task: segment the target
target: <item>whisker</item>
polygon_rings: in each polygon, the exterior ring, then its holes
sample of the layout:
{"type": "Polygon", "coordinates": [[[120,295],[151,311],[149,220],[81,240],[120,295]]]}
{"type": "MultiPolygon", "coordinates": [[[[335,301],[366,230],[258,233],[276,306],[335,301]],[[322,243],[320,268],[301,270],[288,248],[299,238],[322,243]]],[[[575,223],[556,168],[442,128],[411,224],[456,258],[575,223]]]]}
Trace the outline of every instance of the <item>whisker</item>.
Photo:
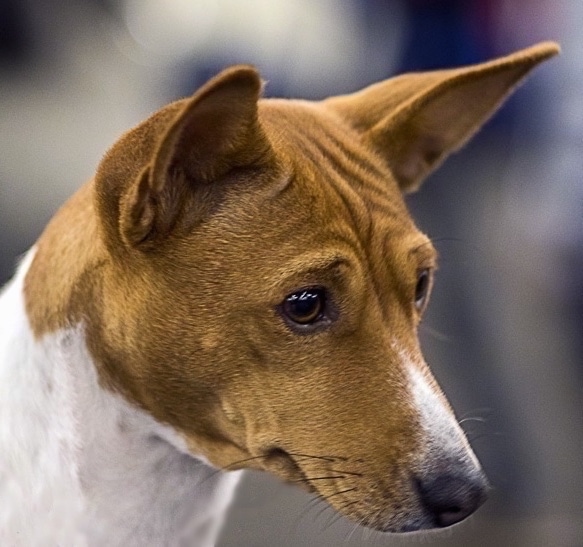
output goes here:
{"type": "Polygon", "coordinates": [[[489,414],[493,412],[493,409],[489,407],[484,407],[482,408],[478,408],[467,412],[463,414],[460,418],[462,420],[472,415],[479,414],[489,414]]]}
{"type": "Polygon", "coordinates": [[[435,245],[436,243],[449,242],[457,242],[455,243],[463,242],[464,240],[460,238],[452,237],[441,237],[437,238],[431,238],[430,240],[423,243],[418,246],[414,249],[413,248],[413,252],[418,250],[425,246],[430,245],[435,245]]]}
{"type": "Polygon", "coordinates": [[[327,503],[321,498],[320,494],[316,493],[306,504],[303,510],[297,516],[294,520],[294,527],[298,527],[301,520],[307,516],[314,509],[321,503],[327,503]]]}
{"type": "Polygon", "coordinates": [[[316,522],[320,516],[324,514],[327,510],[331,510],[334,511],[334,508],[330,505],[326,503],[318,512],[314,515],[313,522],[316,522]]]}
{"type": "Polygon", "coordinates": [[[227,465],[222,468],[223,470],[227,470],[229,468],[239,465],[243,463],[247,463],[247,462],[259,459],[263,459],[267,457],[266,455],[258,455],[260,456],[255,456],[239,460],[238,460],[227,465]]]}
{"type": "Polygon", "coordinates": [[[329,517],[325,523],[323,524],[321,529],[322,531],[326,531],[327,530],[337,522],[339,521],[342,516],[342,514],[337,511],[334,511],[329,517]]]}
{"type": "Polygon", "coordinates": [[[350,501],[346,502],[339,507],[339,511],[340,509],[341,511],[352,505],[357,504],[360,502],[357,500],[352,500],[354,501],[350,501]]]}
{"type": "MultiPolygon", "coordinates": [[[[369,542],[372,538],[376,531],[375,529],[369,526],[366,526],[363,531],[363,538],[365,542],[369,542]]],[[[370,522],[374,522],[375,521],[381,516],[382,512],[381,510],[377,510],[374,515],[370,520],[370,522]]]]}
{"type": "Polygon", "coordinates": [[[213,478],[218,474],[230,471],[232,467],[251,461],[267,457],[265,455],[261,455],[247,458],[233,462],[221,468],[215,470],[203,479],[201,480],[199,484],[203,484],[207,481],[213,478]]]}
{"type": "Polygon", "coordinates": [[[339,495],[353,491],[357,491],[358,489],[357,487],[353,487],[347,489],[336,492],[327,496],[322,496],[323,500],[327,501],[331,498],[336,496],[339,495]]]}
{"type": "Polygon", "coordinates": [[[487,423],[489,418],[488,414],[492,413],[492,409],[488,408],[480,408],[466,413],[458,419],[459,426],[462,426],[468,437],[475,433],[468,427],[468,423],[475,424],[475,423],[482,424],[487,423]],[[478,414],[486,414],[486,416],[481,416],[478,414]]]}
{"type": "MultiPolygon", "coordinates": [[[[445,243],[454,243],[463,244],[463,248],[479,255],[483,255],[482,249],[478,246],[472,243],[468,240],[462,238],[450,237],[441,237],[437,238],[434,238],[430,241],[434,244],[440,255],[440,263],[450,263],[453,259],[446,255],[442,251],[442,246],[436,244],[445,243]]],[[[452,246],[447,249],[452,249],[461,248],[458,246],[454,247],[452,246]]],[[[459,264],[459,259],[455,261],[459,264]]]]}
{"type": "Polygon", "coordinates": [[[358,530],[362,530],[362,527],[360,519],[359,521],[353,524],[352,530],[348,533],[344,539],[345,543],[346,542],[350,541],[352,537],[355,533],[358,530]]]}
{"type": "Polygon", "coordinates": [[[343,475],[329,475],[331,476],[313,477],[307,477],[290,481],[287,481],[292,483],[297,482],[308,482],[320,480],[342,479],[346,477],[343,475]]]}
{"type": "Polygon", "coordinates": [[[316,507],[319,503],[325,502],[320,493],[316,493],[312,499],[307,503],[307,506],[309,510],[316,507]]]}
{"type": "Polygon", "coordinates": [[[356,476],[361,477],[363,476],[363,473],[346,471],[344,470],[340,470],[332,469],[329,471],[336,473],[341,473],[344,475],[356,476]]]}
{"type": "MultiPolygon", "coordinates": [[[[339,512],[345,509],[345,508],[359,502],[357,501],[350,501],[345,503],[338,509],[329,504],[327,500],[335,494],[326,498],[322,498],[322,501],[326,501],[326,505],[321,509],[317,513],[314,518],[314,522],[330,508],[333,512],[331,517],[333,522],[335,522],[344,515],[339,512]]],[[[329,526],[325,525],[322,530],[326,530],[329,526]]],[[[337,494],[352,490],[354,489],[350,489],[342,492],[338,492],[337,494]]]]}
{"type": "Polygon", "coordinates": [[[507,437],[508,435],[507,433],[497,432],[487,432],[477,435],[468,435],[468,441],[472,443],[473,443],[477,440],[484,437],[507,437]]]}
{"type": "Polygon", "coordinates": [[[467,422],[473,422],[486,423],[487,419],[486,418],[476,417],[468,417],[462,419],[458,421],[459,425],[461,425],[467,422]]]}
{"type": "MultiPolygon", "coordinates": [[[[314,459],[331,462],[340,461],[347,461],[347,458],[340,456],[319,456],[311,455],[300,453],[286,452],[287,454],[296,458],[314,459]]],[[[240,464],[259,459],[267,458],[269,457],[269,453],[264,454],[243,459],[233,462],[223,467],[223,469],[227,469],[235,466],[240,464]]]]}
{"type": "Polygon", "coordinates": [[[444,237],[446,236],[442,237],[431,238],[431,241],[434,245],[435,243],[448,242],[454,242],[458,243],[466,241],[462,238],[454,237],[444,237]]]}
{"type": "Polygon", "coordinates": [[[344,517],[343,511],[345,511],[347,507],[358,503],[358,501],[352,501],[342,505],[341,507],[337,508],[336,513],[331,518],[329,522],[324,526],[323,530],[327,530],[335,524],[344,517]]]}
{"type": "Polygon", "coordinates": [[[441,342],[447,342],[447,343],[451,342],[451,337],[448,335],[430,326],[425,323],[421,323],[420,326],[421,330],[429,335],[433,338],[441,342]]]}
{"type": "Polygon", "coordinates": [[[342,456],[319,456],[309,455],[300,453],[286,452],[291,456],[301,458],[316,459],[325,461],[334,462],[338,460],[343,461],[347,461],[347,458],[342,456]]]}

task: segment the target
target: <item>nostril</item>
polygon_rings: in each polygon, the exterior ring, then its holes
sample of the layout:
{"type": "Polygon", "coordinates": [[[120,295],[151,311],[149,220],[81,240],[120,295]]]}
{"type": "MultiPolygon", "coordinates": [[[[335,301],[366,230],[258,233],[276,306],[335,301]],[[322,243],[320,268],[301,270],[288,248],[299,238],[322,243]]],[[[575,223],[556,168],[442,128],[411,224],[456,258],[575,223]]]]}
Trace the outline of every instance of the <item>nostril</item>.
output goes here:
{"type": "Polygon", "coordinates": [[[431,479],[417,482],[417,486],[422,503],[427,511],[431,514],[435,525],[439,527],[446,527],[462,521],[483,504],[486,499],[486,481],[480,476],[476,478],[468,478],[446,473],[431,479]]]}

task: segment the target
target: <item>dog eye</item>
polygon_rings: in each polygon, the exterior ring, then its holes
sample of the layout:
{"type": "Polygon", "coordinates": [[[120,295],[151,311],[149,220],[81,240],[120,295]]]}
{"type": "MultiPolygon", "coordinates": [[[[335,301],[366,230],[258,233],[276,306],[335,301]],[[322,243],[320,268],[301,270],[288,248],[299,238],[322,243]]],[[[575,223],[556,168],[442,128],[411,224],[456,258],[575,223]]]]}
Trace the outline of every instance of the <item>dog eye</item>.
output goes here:
{"type": "Polygon", "coordinates": [[[414,300],[415,306],[418,311],[422,311],[426,303],[430,286],[431,278],[429,269],[425,269],[418,272],[417,282],[415,290],[415,298],[414,300]]]}
{"type": "Polygon", "coordinates": [[[314,323],[323,317],[326,302],[325,291],[320,288],[309,288],[291,294],[287,296],[282,304],[282,310],[286,317],[293,322],[299,325],[309,325],[314,323]]]}

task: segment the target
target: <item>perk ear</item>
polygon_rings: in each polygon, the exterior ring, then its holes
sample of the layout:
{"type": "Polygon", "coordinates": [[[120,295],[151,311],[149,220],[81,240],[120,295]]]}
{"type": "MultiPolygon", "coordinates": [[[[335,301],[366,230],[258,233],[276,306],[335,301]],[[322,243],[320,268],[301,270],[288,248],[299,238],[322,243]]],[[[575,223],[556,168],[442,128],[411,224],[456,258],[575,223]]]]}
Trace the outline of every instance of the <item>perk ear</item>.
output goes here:
{"type": "Polygon", "coordinates": [[[258,102],[262,87],[260,76],[252,66],[237,66],[224,71],[210,81],[188,100],[163,132],[149,163],[145,166],[122,200],[120,224],[122,235],[127,244],[147,248],[165,238],[181,218],[188,216],[192,224],[215,201],[219,192],[219,179],[234,169],[262,165],[271,157],[271,149],[258,121],[258,102]]]}
{"type": "Polygon", "coordinates": [[[338,113],[360,132],[379,154],[385,157],[403,192],[415,191],[427,176],[440,165],[449,154],[459,149],[496,110],[521,81],[536,65],[559,52],[558,44],[545,42],[491,62],[450,70],[408,74],[373,85],[357,93],[328,99],[323,103],[338,113]]]}

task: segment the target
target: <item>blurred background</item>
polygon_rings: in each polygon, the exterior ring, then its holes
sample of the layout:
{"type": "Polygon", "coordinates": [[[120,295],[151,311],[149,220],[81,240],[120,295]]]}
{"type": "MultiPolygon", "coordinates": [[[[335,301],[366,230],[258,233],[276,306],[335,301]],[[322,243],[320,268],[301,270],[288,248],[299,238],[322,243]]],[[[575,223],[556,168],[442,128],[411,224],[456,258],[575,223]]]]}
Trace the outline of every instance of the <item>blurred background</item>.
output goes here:
{"type": "Polygon", "coordinates": [[[104,151],[124,131],[167,102],[190,93],[226,65],[241,62],[257,64],[268,83],[266,95],[317,98],[348,92],[402,71],[432,69],[482,61],[547,38],[561,42],[563,54],[542,66],[463,152],[450,159],[409,202],[420,227],[434,238],[442,259],[438,281],[422,333],[426,357],[460,417],[495,489],[489,502],[476,516],[446,534],[404,539],[358,528],[311,501],[311,497],[261,473],[246,476],[219,545],[225,547],[410,545],[582,547],[583,543],[583,133],[583,2],[569,0],[118,0],[0,0],[0,282],[8,280],[17,258],[35,241],[48,219],[68,196],[92,175],[104,151]]]}

